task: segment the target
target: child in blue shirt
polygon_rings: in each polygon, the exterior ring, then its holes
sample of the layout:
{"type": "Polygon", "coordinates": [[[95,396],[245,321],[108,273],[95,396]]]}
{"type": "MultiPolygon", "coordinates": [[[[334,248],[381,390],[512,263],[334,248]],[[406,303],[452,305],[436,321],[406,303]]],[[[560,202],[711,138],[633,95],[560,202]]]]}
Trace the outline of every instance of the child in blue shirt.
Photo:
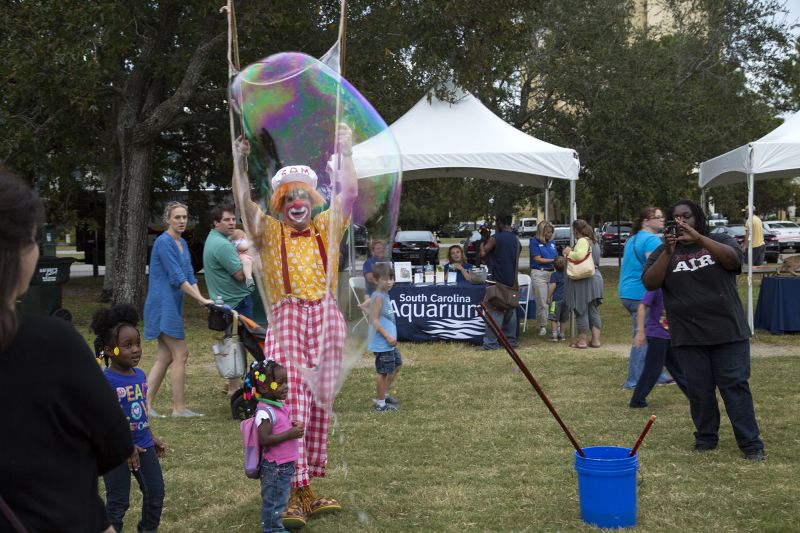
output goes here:
{"type": "Polygon", "coordinates": [[[554,270],[549,279],[549,288],[547,302],[549,310],[548,318],[551,323],[552,332],[550,341],[555,342],[561,340],[565,340],[569,319],[569,310],[564,299],[564,276],[565,260],[563,256],[558,256],[553,261],[554,270]]]}
{"type": "Polygon", "coordinates": [[[398,401],[387,394],[395,379],[403,362],[399,351],[396,347],[397,341],[397,330],[389,293],[394,283],[394,271],[389,263],[378,263],[373,268],[372,273],[376,282],[376,288],[369,299],[369,316],[370,320],[368,349],[375,353],[376,379],[376,386],[375,411],[380,412],[398,411],[398,401]]]}
{"type": "Polygon", "coordinates": [[[121,407],[129,422],[135,450],[128,460],[103,476],[106,489],[106,511],[110,521],[116,532],[122,531],[124,515],[129,507],[131,476],[135,477],[142,491],[142,515],[136,529],[141,532],[155,532],[159,527],[164,497],[164,482],[158,458],[164,456],[166,449],[164,443],[152,435],[148,420],[147,378],[144,372],[137,367],[141,358],[141,339],[137,329],[138,313],[132,305],[118,305],[110,309],[97,310],[92,319],[91,329],[97,335],[94,344],[96,356],[104,359],[106,366],[104,375],[115,392],[121,407]]]}

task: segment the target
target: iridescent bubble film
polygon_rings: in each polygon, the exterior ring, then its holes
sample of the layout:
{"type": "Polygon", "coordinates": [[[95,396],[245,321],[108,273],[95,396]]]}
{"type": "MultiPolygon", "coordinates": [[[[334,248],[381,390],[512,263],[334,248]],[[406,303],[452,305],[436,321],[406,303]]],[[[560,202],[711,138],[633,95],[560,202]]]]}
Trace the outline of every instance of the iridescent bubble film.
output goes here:
{"type": "MultiPolygon", "coordinates": [[[[317,176],[317,190],[323,198],[323,205],[315,206],[312,213],[313,228],[324,228],[325,242],[320,246],[312,242],[309,254],[325,256],[326,260],[317,262],[317,268],[326,263],[326,294],[334,295],[345,324],[345,343],[341,361],[319,352],[314,368],[303,369],[303,379],[321,403],[330,405],[347,372],[364,355],[368,322],[357,300],[366,298],[361,289],[351,290],[350,278],[362,278],[362,265],[368,254],[370,241],[391,242],[399,210],[401,183],[400,154],[386,124],[368,101],[346,80],[319,60],[301,53],[279,53],[244,68],[232,81],[230,89],[231,105],[240,121],[243,137],[250,143],[245,163],[237,165],[237,174],[249,178],[247,186],[254,200],[268,217],[254,227],[247,227],[262,257],[259,288],[270,322],[287,296],[284,284],[280,283],[282,264],[274,250],[279,239],[269,232],[280,228],[269,220],[283,220],[283,213],[270,211],[271,179],[280,168],[293,165],[308,165],[317,176]],[[357,196],[351,205],[346,200],[350,175],[345,164],[339,124],[346,124],[351,131],[357,181],[357,196]],[[372,163],[359,164],[361,154],[372,163]],[[335,374],[334,385],[330,385],[330,374],[335,374]],[[373,161],[377,154],[379,165],[373,161]]],[[[320,336],[342,328],[337,313],[328,309],[323,314],[320,336]]],[[[284,258],[290,267],[306,271],[292,270],[292,278],[305,274],[308,268],[295,265],[296,256],[284,258]]],[[[391,247],[387,245],[379,260],[391,260],[391,247]]],[[[294,341],[286,336],[277,340],[286,348],[294,341]]],[[[304,294],[298,297],[313,300],[325,296],[304,294]]],[[[237,204],[241,211],[243,199],[240,192],[237,204]]]]}

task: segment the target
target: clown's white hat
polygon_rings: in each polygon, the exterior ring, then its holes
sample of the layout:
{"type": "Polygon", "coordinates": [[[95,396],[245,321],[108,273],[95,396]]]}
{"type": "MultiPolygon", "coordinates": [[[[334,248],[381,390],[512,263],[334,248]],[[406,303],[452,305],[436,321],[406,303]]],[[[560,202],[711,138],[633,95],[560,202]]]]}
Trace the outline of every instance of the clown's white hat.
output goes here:
{"type": "Polygon", "coordinates": [[[315,189],[317,186],[317,176],[313,169],[304,165],[293,165],[280,168],[271,180],[271,187],[274,192],[278,187],[284,183],[297,181],[305,183],[315,189]]]}

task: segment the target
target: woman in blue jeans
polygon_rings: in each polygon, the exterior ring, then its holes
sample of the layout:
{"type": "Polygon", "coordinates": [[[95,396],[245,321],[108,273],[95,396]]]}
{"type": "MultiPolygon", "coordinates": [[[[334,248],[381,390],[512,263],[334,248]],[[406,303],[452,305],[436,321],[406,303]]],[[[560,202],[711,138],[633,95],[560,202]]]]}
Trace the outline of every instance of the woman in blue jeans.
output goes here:
{"type": "Polygon", "coordinates": [[[749,383],[750,369],[750,331],[736,286],[736,277],[742,270],[743,254],[735,239],[725,234],[710,234],[704,212],[690,200],[681,200],[668,209],[667,219],[675,224],[665,230],[665,244],[654,251],[648,260],[642,279],[649,291],[662,287],[665,306],[669,319],[672,348],[686,376],[692,419],[696,429],[694,452],[701,453],[716,449],[719,439],[720,413],[716,393],[717,389],[724,402],[738,446],[747,460],[760,461],[764,459],[764,445],[759,435],[749,383]]]}
{"type": "MultiPolygon", "coordinates": [[[[660,233],[665,225],[662,210],[654,206],[648,206],[641,209],[639,215],[634,221],[631,235],[626,242],[623,256],[618,289],[618,294],[623,305],[630,314],[632,319],[632,338],[636,338],[638,332],[637,327],[637,310],[645,292],[645,288],[641,280],[643,269],[648,257],[662,243],[660,233]]],[[[643,370],[647,351],[647,341],[638,346],[633,342],[630,351],[628,374],[623,386],[624,390],[635,388],[643,370]]],[[[666,382],[670,377],[662,373],[659,379],[660,384],[666,382]]]]}

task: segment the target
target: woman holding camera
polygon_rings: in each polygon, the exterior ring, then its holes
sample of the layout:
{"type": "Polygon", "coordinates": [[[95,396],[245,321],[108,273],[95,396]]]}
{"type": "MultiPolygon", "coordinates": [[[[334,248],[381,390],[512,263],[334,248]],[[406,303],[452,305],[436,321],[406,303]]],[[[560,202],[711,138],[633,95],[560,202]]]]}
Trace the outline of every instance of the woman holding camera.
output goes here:
{"type": "Polygon", "coordinates": [[[750,374],[750,332],[736,287],[736,275],[742,272],[743,254],[735,240],[724,233],[710,235],[705,215],[698,205],[688,200],[681,200],[668,209],[665,231],[665,243],[653,252],[647,261],[642,280],[648,290],[662,289],[669,322],[672,348],[686,375],[691,414],[696,429],[694,451],[699,454],[717,448],[720,415],[715,390],[719,389],[732,425],[736,440],[746,459],[760,461],[764,455],[748,381],[750,374]]]}

